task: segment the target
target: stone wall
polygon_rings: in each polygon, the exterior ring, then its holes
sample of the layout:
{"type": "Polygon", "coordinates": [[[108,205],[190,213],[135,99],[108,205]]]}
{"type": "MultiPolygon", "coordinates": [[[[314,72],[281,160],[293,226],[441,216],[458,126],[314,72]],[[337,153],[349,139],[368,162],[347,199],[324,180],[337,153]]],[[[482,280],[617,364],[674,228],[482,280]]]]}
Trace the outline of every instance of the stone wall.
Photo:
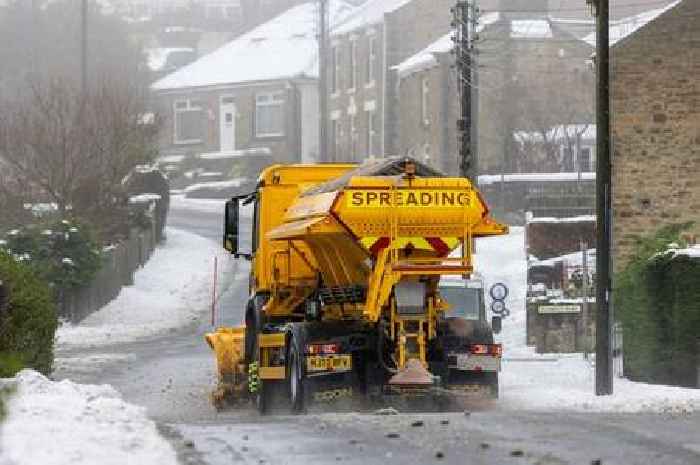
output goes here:
{"type": "Polygon", "coordinates": [[[693,221],[697,222],[693,232],[700,233],[700,78],[700,2],[685,1],[616,45],[612,50],[613,200],[613,250],[616,270],[621,268],[627,261],[633,249],[636,237],[650,235],[664,225],[693,221]]]}

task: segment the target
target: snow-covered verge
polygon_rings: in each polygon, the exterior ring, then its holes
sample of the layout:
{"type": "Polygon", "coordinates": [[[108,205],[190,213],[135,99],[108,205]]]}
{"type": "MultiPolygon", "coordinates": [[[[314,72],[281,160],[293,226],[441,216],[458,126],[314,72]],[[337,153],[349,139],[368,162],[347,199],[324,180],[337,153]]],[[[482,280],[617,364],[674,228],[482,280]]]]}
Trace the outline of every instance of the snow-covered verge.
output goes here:
{"type": "Polygon", "coordinates": [[[555,356],[556,361],[546,361],[551,355],[541,361],[505,361],[500,377],[501,385],[501,398],[499,402],[503,407],[524,410],[562,410],[631,413],[645,412],[682,414],[700,411],[700,389],[690,389],[671,386],[646,384],[621,378],[614,379],[614,393],[610,396],[594,396],[595,378],[595,367],[580,354],[564,354],[555,356]]]}
{"type": "Polygon", "coordinates": [[[700,410],[700,390],[642,383],[616,378],[614,382],[614,395],[598,397],[594,395],[595,369],[593,363],[584,359],[582,354],[536,354],[533,347],[526,346],[526,264],[523,227],[513,227],[507,236],[485,238],[477,240],[475,268],[483,275],[487,289],[496,282],[504,282],[510,290],[505,303],[512,313],[503,322],[503,331],[496,339],[504,345],[504,360],[500,380],[500,407],[523,410],[567,410],[571,411],[688,413],[700,410]]]}
{"type": "Polygon", "coordinates": [[[106,385],[81,385],[70,381],[52,382],[35,371],[23,370],[14,379],[2,381],[13,384],[15,389],[8,402],[8,415],[0,429],[0,465],[69,465],[89,465],[155,464],[164,465],[177,463],[176,454],[171,445],[159,435],[154,422],[148,419],[144,409],[124,402],[117,391],[106,385]]]}
{"type": "MultiPolygon", "coordinates": [[[[170,205],[171,209],[176,210],[181,210],[194,211],[220,214],[223,222],[223,219],[225,204],[228,199],[214,199],[192,198],[188,198],[181,194],[173,194],[171,190],[170,205]]],[[[240,216],[252,217],[253,213],[252,204],[240,205],[240,216]]]]}
{"type": "Polygon", "coordinates": [[[210,213],[216,213],[221,214],[223,219],[224,207],[227,199],[210,199],[188,198],[183,195],[178,193],[176,194],[171,191],[170,204],[171,209],[180,210],[198,211],[210,213]]]}
{"type": "Polygon", "coordinates": [[[171,329],[181,327],[198,318],[210,297],[213,268],[213,258],[219,251],[218,245],[200,236],[168,227],[166,242],[156,250],[144,268],[136,272],[133,286],[124,287],[117,298],[76,325],[64,324],[57,330],[57,344],[62,348],[77,346],[93,346],[123,342],[156,334],[171,329]]]}

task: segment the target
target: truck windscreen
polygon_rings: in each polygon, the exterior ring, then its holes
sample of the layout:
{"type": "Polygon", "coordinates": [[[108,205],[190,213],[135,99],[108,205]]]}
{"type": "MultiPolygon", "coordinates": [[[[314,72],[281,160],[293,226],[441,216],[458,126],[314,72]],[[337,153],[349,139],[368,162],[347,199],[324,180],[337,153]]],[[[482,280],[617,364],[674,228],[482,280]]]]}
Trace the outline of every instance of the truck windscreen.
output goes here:
{"type": "Polygon", "coordinates": [[[446,314],[451,317],[459,317],[472,320],[477,320],[480,318],[481,294],[481,289],[452,286],[440,286],[440,295],[450,304],[450,308],[446,314]]]}

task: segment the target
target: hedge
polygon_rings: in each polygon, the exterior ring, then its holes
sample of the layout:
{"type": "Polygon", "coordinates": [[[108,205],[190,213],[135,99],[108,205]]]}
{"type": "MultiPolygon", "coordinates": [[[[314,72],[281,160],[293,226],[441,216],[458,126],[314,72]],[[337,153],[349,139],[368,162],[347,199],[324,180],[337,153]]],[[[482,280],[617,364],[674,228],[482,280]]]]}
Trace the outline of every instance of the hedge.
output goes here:
{"type": "Polygon", "coordinates": [[[58,324],[55,306],[52,293],[47,284],[34,273],[31,268],[19,262],[9,254],[0,251],[0,278],[6,290],[8,298],[6,307],[0,311],[0,377],[12,377],[23,367],[32,368],[46,375],[50,374],[52,368],[54,336],[58,324]]]}
{"type": "Polygon", "coordinates": [[[689,223],[662,228],[655,236],[639,240],[633,260],[616,276],[614,290],[614,306],[617,318],[623,324],[625,373],[630,379],[648,382],[689,386],[696,386],[700,327],[700,260],[676,254],[668,247],[673,243],[681,244],[680,233],[689,228],[689,223]]]}

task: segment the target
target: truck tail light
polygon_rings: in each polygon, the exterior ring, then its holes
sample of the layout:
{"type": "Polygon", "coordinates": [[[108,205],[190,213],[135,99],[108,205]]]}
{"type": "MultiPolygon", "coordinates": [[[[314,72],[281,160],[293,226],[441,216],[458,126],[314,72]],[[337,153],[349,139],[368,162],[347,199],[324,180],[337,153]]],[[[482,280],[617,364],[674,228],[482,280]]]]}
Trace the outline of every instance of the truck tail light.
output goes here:
{"type": "Polygon", "coordinates": [[[502,344],[472,344],[469,351],[471,354],[478,355],[489,355],[497,357],[502,357],[502,344]]]}
{"type": "Polygon", "coordinates": [[[306,346],[306,355],[331,355],[340,353],[340,343],[329,343],[327,344],[310,344],[306,346]]]}
{"type": "Polygon", "coordinates": [[[485,355],[489,353],[489,346],[485,344],[472,344],[470,347],[470,352],[471,354],[480,355],[485,355]]]}

